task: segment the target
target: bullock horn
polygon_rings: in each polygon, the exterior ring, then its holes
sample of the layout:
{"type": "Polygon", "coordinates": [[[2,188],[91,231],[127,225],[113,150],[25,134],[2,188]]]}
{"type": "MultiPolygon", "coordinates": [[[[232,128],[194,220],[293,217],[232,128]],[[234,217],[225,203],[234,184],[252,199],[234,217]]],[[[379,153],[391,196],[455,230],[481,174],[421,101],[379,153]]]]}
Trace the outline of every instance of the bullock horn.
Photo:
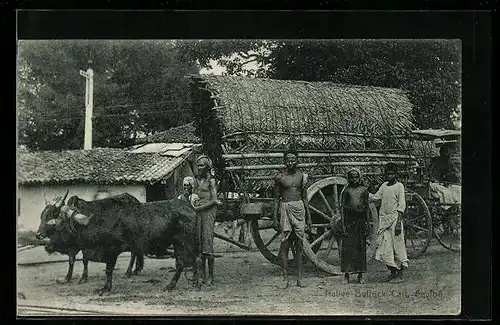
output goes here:
{"type": "Polygon", "coordinates": [[[69,188],[67,188],[67,190],[62,200],[63,204],[66,199],[69,193],[69,188]]]}
{"type": "Polygon", "coordinates": [[[58,197],[60,198],[57,198],[54,204],[54,206],[58,208],[62,206],[63,202],[62,197],[58,197]]]}
{"type": "Polygon", "coordinates": [[[58,199],[55,205],[55,206],[59,208],[60,207],[65,203],[65,200],[69,192],[69,188],[68,188],[64,196],[58,199]]]}
{"type": "Polygon", "coordinates": [[[45,204],[46,206],[50,204],[50,202],[47,198],[46,193],[44,190],[43,193],[45,204]]]}

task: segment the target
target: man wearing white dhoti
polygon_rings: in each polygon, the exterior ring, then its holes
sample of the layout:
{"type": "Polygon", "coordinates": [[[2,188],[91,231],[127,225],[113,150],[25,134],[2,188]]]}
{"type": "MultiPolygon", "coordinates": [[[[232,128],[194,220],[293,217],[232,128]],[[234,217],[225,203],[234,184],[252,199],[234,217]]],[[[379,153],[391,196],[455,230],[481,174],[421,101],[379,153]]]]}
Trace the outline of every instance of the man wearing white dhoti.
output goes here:
{"type": "Polygon", "coordinates": [[[397,181],[397,169],[396,165],[392,163],[388,163],[385,167],[385,174],[387,181],[383,183],[375,194],[368,194],[371,201],[381,200],[381,204],[379,212],[379,222],[377,244],[377,248],[375,258],[385,264],[391,273],[387,280],[393,282],[402,282],[403,269],[408,267],[408,260],[405,243],[402,219],[406,206],[404,185],[397,181]]]}

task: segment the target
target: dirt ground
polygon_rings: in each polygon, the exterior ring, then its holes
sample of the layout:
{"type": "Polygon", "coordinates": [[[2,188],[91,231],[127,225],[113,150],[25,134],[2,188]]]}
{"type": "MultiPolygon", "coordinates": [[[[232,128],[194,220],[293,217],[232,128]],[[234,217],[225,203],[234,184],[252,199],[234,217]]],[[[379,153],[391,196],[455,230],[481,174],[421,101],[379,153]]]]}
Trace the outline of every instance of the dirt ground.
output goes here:
{"type": "MultiPolygon", "coordinates": [[[[388,271],[378,261],[369,261],[365,285],[355,284],[342,285],[342,276],[331,276],[320,271],[309,262],[305,270],[306,288],[293,287],[281,289],[283,284],[280,268],[270,263],[257,251],[248,252],[216,240],[221,257],[216,259],[215,272],[215,285],[198,291],[193,289],[185,276],[181,276],[176,291],[170,292],[161,290],[174,273],[174,261],[170,259],[146,259],[145,268],[140,275],[128,278],[124,275],[128,262],[128,254],[122,254],[117,262],[111,295],[99,297],[94,291],[105,283],[104,264],[89,263],[89,281],[85,284],[77,284],[83,267],[81,262],[76,261],[73,282],[69,284],[56,284],[56,278],[63,278],[67,270],[67,262],[62,262],[32,265],[18,264],[18,291],[24,295],[18,302],[18,315],[55,314],[50,309],[42,310],[39,306],[63,308],[66,314],[85,313],[136,315],[433,315],[457,315],[460,311],[461,284],[460,265],[460,253],[454,253],[446,250],[434,242],[420,258],[412,261],[405,275],[405,283],[391,284],[382,282],[388,271]]],[[[39,247],[18,253],[18,263],[35,260],[44,254],[43,248],[39,247]]],[[[50,256],[50,259],[68,260],[66,256],[50,256]]]]}

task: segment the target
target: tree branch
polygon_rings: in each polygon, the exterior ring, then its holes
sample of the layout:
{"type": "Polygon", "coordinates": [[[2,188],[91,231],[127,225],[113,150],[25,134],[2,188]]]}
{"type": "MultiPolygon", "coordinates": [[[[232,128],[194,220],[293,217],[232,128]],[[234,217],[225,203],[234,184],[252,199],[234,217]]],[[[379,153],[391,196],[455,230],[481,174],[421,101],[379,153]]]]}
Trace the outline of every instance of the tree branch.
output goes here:
{"type": "Polygon", "coordinates": [[[243,51],[239,51],[238,54],[244,58],[246,59],[249,58],[249,54],[243,51]]]}
{"type": "Polygon", "coordinates": [[[249,54],[245,52],[241,51],[237,53],[245,59],[256,58],[258,58],[262,56],[262,55],[256,53],[254,54],[249,54]]]}
{"type": "Polygon", "coordinates": [[[258,58],[252,58],[254,59],[250,59],[241,63],[240,62],[240,66],[243,66],[249,63],[254,62],[258,60],[258,58]]]}

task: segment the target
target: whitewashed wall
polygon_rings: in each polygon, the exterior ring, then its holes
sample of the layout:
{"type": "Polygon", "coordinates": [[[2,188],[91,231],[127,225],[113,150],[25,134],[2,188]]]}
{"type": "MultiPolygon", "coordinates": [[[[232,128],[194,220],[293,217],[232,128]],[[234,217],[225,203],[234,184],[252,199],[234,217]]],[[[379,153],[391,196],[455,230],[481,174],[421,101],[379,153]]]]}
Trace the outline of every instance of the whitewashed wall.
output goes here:
{"type": "Polygon", "coordinates": [[[100,185],[74,185],[68,186],[49,185],[45,186],[19,186],[17,195],[18,199],[18,211],[17,224],[18,230],[29,230],[36,231],[39,225],[41,213],[45,206],[44,192],[47,199],[51,200],[59,196],[64,195],[65,191],[69,188],[68,198],[75,195],[85,200],[92,200],[111,195],[121,194],[126,192],[132,195],[142,202],[146,202],[146,190],[144,185],[125,185],[121,186],[111,185],[106,186],[100,185]]]}

